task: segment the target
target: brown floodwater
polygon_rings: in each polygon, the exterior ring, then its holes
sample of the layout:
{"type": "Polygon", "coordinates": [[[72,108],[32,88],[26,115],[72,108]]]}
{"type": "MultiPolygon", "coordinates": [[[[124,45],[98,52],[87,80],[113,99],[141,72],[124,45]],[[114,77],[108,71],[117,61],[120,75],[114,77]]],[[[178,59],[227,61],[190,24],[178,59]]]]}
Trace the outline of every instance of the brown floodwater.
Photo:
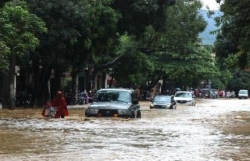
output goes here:
{"type": "Polygon", "coordinates": [[[36,161],[46,160],[57,161],[57,160],[102,161],[110,160],[115,161],[143,161],[147,160],[160,161],[237,161],[245,161],[250,160],[250,100],[226,99],[200,99],[195,106],[177,106],[177,110],[161,109],[149,109],[149,103],[141,102],[142,110],[142,119],[106,118],[84,118],[84,109],[69,109],[70,116],[63,119],[52,119],[41,117],[41,109],[36,108],[32,109],[20,109],[10,110],[6,109],[0,110],[0,160],[13,161],[21,160],[25,161],[29,160],[36,161]]]}

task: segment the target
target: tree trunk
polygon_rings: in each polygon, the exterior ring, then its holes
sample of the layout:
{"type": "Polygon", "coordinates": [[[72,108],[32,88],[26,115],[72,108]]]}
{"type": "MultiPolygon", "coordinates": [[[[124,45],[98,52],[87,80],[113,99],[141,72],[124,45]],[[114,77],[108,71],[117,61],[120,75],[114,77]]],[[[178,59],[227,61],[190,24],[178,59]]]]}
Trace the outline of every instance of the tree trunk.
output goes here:
{"type": "Polygon", "coordinates": [[[15,86],[16,86],[15,82],[16,84],[15,79],[16,78],[15,71],[15,64],[16,66],[15,54],[13,53],[11,54],[10,63],[10,71],[9,69],[10,75],[9,73],[10,78],[9,93],[9,107],[10,109],[14,109],[15,105],[15,86]]]}
{"type": "Polygon", "coordinates": [[[73,99],[72,97],[73,101],[73,104],[75,104],[75,102],[77,95],[77,89],[78,91],[77,86],[77,80],[78,82],[77,78],[78,72],[75,70],[73,70],[71,74],[72,80],[71,86],[72,85],[71,87],[73,92],[73,99]]]}
{"type": "Polygon", "coordinates": [[[41,71],[34,73],[35,75],[35,79],[38,79],[36,80],[35,81],[35,87],[33,92],[34,94],[34,106],[38,106],[39,107],[43,106],[44,102],[49,101],[51,99],[50,90],[48,86],[48,83],[50,80],[51,73],[52,69],[47,67],[42,67],[41,71]]]}
{"type": "Polygon", "coordinates": [[[109,88],[112,87],[114,77],[112,76],[114,75],[111,75],[111,79],[109,84],[109,88]]]}
{"type": "Polygon", "coordinates": [[[91,68],[90,75],[90,80],[91,78],[90,83],[90,89],[92,93],[94,91],[95,83],[95,79],[98,72],[98,69],[94,68],[92,70],[91,68]]]}

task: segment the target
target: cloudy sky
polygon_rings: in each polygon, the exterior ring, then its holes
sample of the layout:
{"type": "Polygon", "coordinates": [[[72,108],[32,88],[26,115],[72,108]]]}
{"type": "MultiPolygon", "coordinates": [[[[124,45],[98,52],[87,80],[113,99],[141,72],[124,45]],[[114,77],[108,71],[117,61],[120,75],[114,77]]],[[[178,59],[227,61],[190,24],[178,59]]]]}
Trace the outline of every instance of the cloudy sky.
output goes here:
{"type": "Polygon", "coordinates": [[[218,10],[219,8],[219,4],[215,2],[217,1],[215,0],[201,0],[202,4],[203,2],[204,7],[206,6],[210,6],[208,7],[212,10],[218,10]]]}

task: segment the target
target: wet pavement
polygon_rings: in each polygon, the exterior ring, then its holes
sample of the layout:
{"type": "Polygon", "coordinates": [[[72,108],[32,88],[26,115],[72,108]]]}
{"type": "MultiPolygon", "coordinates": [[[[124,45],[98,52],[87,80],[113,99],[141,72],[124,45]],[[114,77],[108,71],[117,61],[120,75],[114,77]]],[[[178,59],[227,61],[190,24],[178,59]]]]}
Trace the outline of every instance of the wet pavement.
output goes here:
{"type": "Polygon", "coordinates": [[[199,99],[196,106],[177,106],[177,110],[163,109],[149,109],[149,102],[141,102],[142,110],[142,119],[108,118],[85,118],[83,114],[86,106],[70,106],[69,110],[70,116],[64,119],[55,119],[43,118],[41,115],[41,109],[20,109],[10,110],[6,109],[0,110],[0,160],[12,161],[23,160],[25,161],[30,160],[34,161],[47,160],[58,161],[56,160],[103,161],[109,160],[116,161],[133,161],[135,160],[164,161],[245,161],[250,160],[250,99],[245,100],[233,99],[199,99]]]}

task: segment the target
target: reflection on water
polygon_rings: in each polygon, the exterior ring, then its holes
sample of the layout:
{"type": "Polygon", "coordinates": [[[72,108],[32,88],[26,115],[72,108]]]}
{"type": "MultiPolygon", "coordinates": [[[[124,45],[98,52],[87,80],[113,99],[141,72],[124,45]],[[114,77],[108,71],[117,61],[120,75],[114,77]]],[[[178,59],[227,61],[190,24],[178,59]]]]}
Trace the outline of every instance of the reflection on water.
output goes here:
{"type": "Polygon", "coordinates": [[[247,160],[250,156],[250,110],[248,100],[235,100],[206,100],[198,101],[197,106],[183,107],[177,107],[177,110],[155,109],[142,111],[143,118],[134,120],[121,118],[84,118],[82,109],[70,109],[70,117],[63,119],[50,119],[41,117],[41,109],[0,110],[0,160],[80,160],[89,161],[124,160],[128,161],[133,160],[152,160],[156,161],[171,160],[183,160],[187,161],[208,160],[247,160]]]}

